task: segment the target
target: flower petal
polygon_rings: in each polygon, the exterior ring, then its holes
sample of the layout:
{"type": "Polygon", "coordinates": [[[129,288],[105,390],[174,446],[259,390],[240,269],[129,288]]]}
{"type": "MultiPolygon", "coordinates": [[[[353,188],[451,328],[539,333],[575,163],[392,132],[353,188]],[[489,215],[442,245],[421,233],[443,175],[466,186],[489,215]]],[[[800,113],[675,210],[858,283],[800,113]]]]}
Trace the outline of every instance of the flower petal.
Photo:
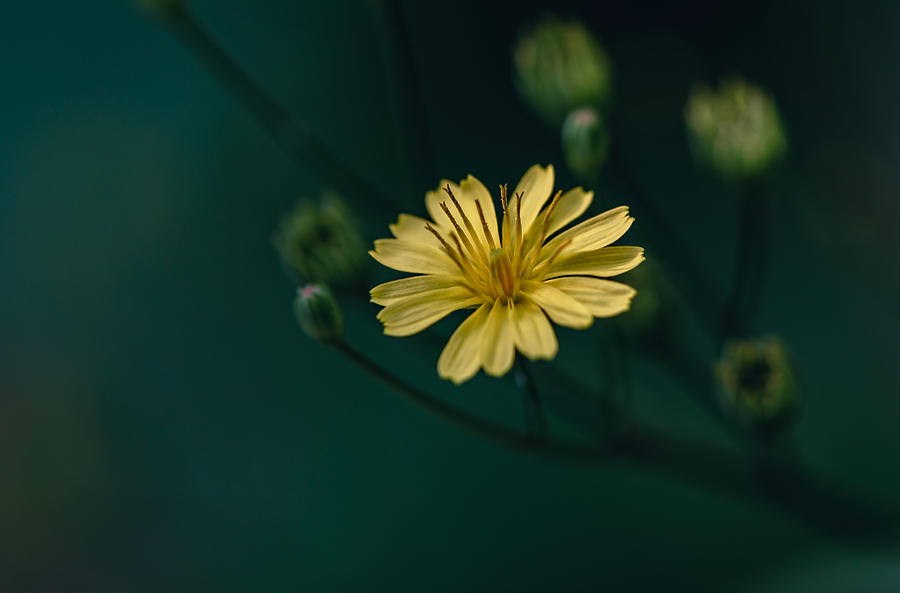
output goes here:
{"type": "Polygon", "coordinates": [[[379,239],[374,242],[375,250],[368,252],[372,257],[385,266],[404,272],[430,274],[450,274],[458,271],[458,267],[446,253],[437,248],[411,241],[396,239],[379,239]]]}
{"type": "Polygon", "coordinates": [[[598,278],[574,276],[570,277],[562,277],[547,281],[547,284],[558,288],[584,305],[594,317],[610,317],[621,313],[629,309],[631,301],[636,292],[632,287],[618,282],[598,278]]]}
{"type": "Polygon", "coordinates": [[[544,245],[541,254],[541,258],[547,258],[565,241],[571,240],[570,244],[566,247],[564,253],[571,253],[577,251],[586,251],[599,249],[608,245],[620,238],[630,227],[634,219],[628,215],[628,206],[620,206],[590,218],[563,232],[544,245]]]}
{"type": "Polygon", "coordinates": [[[489,191],[478,179],[470,175],[459,184],[463,195],[459,200],[467,216],[474,216],[472,222],[483,241],[487,243],[483,235],[483,230],[475,202],[478,201],[495,245],[500,246],[500,237],[498,227],[498,221],[493,200],[489,191]]]}
{"type": "Polygon", "coordinates": [[[397,239],[406,240],[426,244],[430,246],[438,246],[439,244],[434,236],[426,228],[427,220],[419,217],[407,214],[400,214],[396,223],[390,225],[390,230],[397,239]]]}
{"type": "Polygon", "coordinates": [[[477,372],[481,365],[480,347],[483,328],[492,307],[488,304],[483,304],[463,322],[455,331],[444,348],[438,361],[437,368],[440,377],[451,380],[457,385],[471,378],[477,372]]]}
{"type": "Polygon", "coordinates": [[[551,214],[547,234],[548,236],[560,229],[583,214],[587,209],[591,203],[593,198],[593,192],[585,192],[581,187],[577,187],[563,194],[560,198],[551,214]]]}
{"type": "Polygon", "coordinates": [[[451,312],[480,303],[481,299],[475,297],[469,289],[458,286],[447,288],[438,289],[422,293],[393,302],[380,311],[377,317],[384,325],[384,334],[394,336],[407,336],[419,332],[440,320],[451,312]]]}
{"type": "Polygon", "coordinates": [[[545,276],[548,279],[562,276],[581,275],[604,277],[615,276],[632,269],[644,261],[643,248],[631,246],[613,246],[594,250],[570,254],[562,257],[553,262],[545,276]]]}
{"type": "Polygon", "coordinates": [[[545,283],[531,283],[522,288],[527,297],[543,309],[554,322],[560,325],[577,329],[582,329],[590,326],[593,322],[593,317],[586,307],[564,292],[545,283]]]}
{"type": "Polygon", "coordinates": [[[446,274],[428,274],[403,278],[378,285],[370,290],[371,302],[384,306],[388,305],[393,302],[425,292],[455,286],[463,285],[461,276],[446,274]]]}
{"type": "Polygon", "coordinates": [[[516,346],[519,351],[530,359],[552,359],[558,352],[558,343],[553,328],[543,311],[531,301],[523,300],[515,305],[514,314],[515,336],[516,346]]]}
{"type": "Polygon", "coordinates": [[[523,194],[521,217],[523,232],[527,233],[532,223],[536,218],[541,208],[550,196],[553,189],[554,179],[554,169],[551,164],[544,168],[537,164],[528,169],[516,187],[513,193],[509,194],[510,208],[514,211],[515,194],[523,194]]]}
{"type": "Polygon", "coordinates": [[[515,354],[515,327],[513,321],[513,310],[505,301],[498,299],[494,303],[486,322],[481,341],[481,359],[486,373],[493,376],[501,376],[508,372],[512,366],[515,354]]]}

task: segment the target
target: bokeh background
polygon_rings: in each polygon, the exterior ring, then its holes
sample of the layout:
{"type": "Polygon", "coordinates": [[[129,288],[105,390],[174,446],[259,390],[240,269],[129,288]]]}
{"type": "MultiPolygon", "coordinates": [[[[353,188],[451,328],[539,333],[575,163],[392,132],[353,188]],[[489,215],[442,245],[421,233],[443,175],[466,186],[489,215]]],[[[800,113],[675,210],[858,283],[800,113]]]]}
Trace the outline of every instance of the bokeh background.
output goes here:
{"type": "MultiPolygon", "coordinates": [[[[324,188],[315,174],[290,160],[167,31],[126,1],[14,3],[0,20],[0,131],[0,591],[494,590],[893,591],[900,589],[900,558],[896,544],[835,537],[775,509],[625,463],[586,467],[554,463],[497,448],[410,406],[298,330],[290,306],[294,288],[283,274],[270,240],[278,219],[301,196],[317,197],[324,188]]],[[[881,505],[900,511],[898,316],[900,237],[900,76],[900,5],[888,2],[762,2],[732,6],[644,1],[629,3],[404,2],[439,175],[459,179],[472,172],[489,186],[514,181],[533,163],[558,162],[562,188],[576,183],[562,168],[559,139],[521,105],[513,86],[509,51],[520,29],[547,12],[581,18],[598,34],[615,63],[615,112],[627,133],[613,139],[665,214],[680,228],[723,287],[730,274],[737,207],[733,196],[693,166],[681,115],[690,85],[734,71],[770,89],[782,112],[790,138],[790,155],[775,189],[772,255],[759,328],[779,333],[793,349],[808,401],[792,435],[794,449],[811,471],[881,505]]],[[[263,85],[376,185],[423,214],[422,193],[398,152],[377,31],[367,2],[256,2],[196,0],[195,14],[263,85]]],[[[385,339],[364,294],[345,305],[349,337],[360,349],[442,397],[500,420],[518,421],[520,400],[512,381],[479,377],[460,389],[439,381],[434,370],[440,343],[427,338],[385,339]]],[[[636,360],[636,405],[659,426],[709,439],[710,447],[740,446],[704,417],[678,383],[651,364],[636,360]]],[[[604,354],[563,331],[559,365],[591,378],[604,354]]],[[[364,226],[369,240],[384,235],[396,214],[387,209],[364,226]]],[[[628,203],[628,193],[612,181],[599,188],[602,205],[628,203]]],[[[372,282],[391,275],[372,266],[372,282]]]]}

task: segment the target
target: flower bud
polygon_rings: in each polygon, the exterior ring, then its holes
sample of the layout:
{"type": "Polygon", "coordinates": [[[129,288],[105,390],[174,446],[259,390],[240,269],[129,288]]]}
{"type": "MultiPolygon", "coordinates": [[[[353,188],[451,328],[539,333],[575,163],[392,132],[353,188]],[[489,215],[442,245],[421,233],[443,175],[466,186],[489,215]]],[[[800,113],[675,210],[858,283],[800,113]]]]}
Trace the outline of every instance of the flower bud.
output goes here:
{"type": "Polygon", "coordinates": [[[298,289],[294,304],[294,310],[298,323],[307,335],[316,340],[325,343],[331,343],[340,341],[343,335],[343,322],[340,309],[330,290],[323,284],[308,284],[298,289]]]}
{"type": "Polygon", "coordinates": [[[760,88],[739,78],[732,78],[721,83],[717,91],[705,85],[697,85],[691,93],[685,108],[685,120],[690,141],[696,160],[714,171],[726,181],[742,181],[756,178],[772,170],[773,166],[781,160],[787,148],[787,140],[776,105],[771,96],[760,88]]]}
{"type": "Polygon", "coordinates": [[[601,114],[595,109],[588,106],[571,111],[564,121],[562,128],[562,144],[567,165],[575,173],[580,176],[589,178],[595,175],[607,158],[610,142],[610,137],[601,114]]]}
{"type": "Polygon", "coordinates": [[[536,25],[533,31],[520,36],[513,53],[517,89],[522,99],[552,127],[558,127],[568,112],[575,108],[583,106],[604,107],[609,100],[611,88],[611,63],[603,48],[581,22],[563,22],[555,18],[547,18],[536,25]]]}
{"type": "Polygon", "coordinates": [[[799,386],[794,369],[782,341],[773,335],[757,339],[735,339],[727,342],[715,367],[715,374],[723,407],[746,426],[764,435],[775,435],[793,416],[800,401],[799,386]]]}
{"type": "Polygon", "coordinates": [[[279,228],[274,237],[274,244],[285,265],[298,282],[320,282],[336,287],[345,286],[360,280],[360,274],[368,264],[366,244],[358,228],[352,212],[336,194],[327,192],[319,202],[305,200],[298,202],[293,211],[282,219],[279,228]]]}

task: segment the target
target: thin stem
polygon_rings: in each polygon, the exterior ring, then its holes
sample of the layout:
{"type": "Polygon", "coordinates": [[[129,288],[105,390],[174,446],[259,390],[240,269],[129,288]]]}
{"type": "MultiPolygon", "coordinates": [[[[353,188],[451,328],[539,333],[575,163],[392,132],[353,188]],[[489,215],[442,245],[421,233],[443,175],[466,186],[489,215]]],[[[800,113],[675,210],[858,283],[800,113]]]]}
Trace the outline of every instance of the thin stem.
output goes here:
{"type": "Polygon", "coordinates": [[[385,369],[343,341],[332,344],[338,351],[382,383],[412,403],[466,430],[513,449],[537,452],[542,451],[556,455],[573,455],[580,457],[591,454],[592,450],[580,446],[546,442],[540,443],[519,432],[452,407],[431,396],[385,369]]]}
{"type": "Polygon", "coordinates": [[[541,401],[532,373],[529,362],[520,355],[515,373],[516,382],[521,389],[526,426],[530,437],[542,440],[547,438],[547,429],[546,420],[541,401]]]}
{"type": "Polygon", "coordinates": [[[707,274],[705,268],[695,256],[691,247],[678,230],[657,207],[634,175],[632,169],[625,161],[621,149],[613,149],[611,155],[610,168],[626,185],[633,201],[632,207],[641,226],[646,229],[655,247],[653,254],[673,272],[671,280],[680,290],[697,315],[713,332],[719,320],[715,317],[721,306],[722,299],[719,288],[707,274]]]}
{"type": "Polygon", "coordinates": [[[401,4],[398,0],[371,0],[374,15],[380,26],[385,65],[388,75],[388,87],[394,107],[394,117],[402,133],[396,135],[409,169],[410,177],[417,191],[431,186],[437,179],[435,164],[426,112],[409,32],[401,4]]]}
{"type": "Polygon", "coordinates": [[[760,185],[755,184],[745,187],[741,198],[738,231],[735,272],[732,285],[722,318],[719,335],[720,342],[730,337],[741,337],[751,333],[756,315],[761,304],[767,265],[769,236],[769,222],[767,198],[760,185]]]}
{"type": "Polygon", "coordinates": [[[180,7],[167,11],[160,17],[162,21],[207,71],[220,81],[230,95],[247,110],[270,135],[278,146],[302,165],[311,169],[326,183],[359,205],[374,212],[373,206],[379,202],[392,203],[393,199],[381,192],[367,181],[316,137],[305,124],[292,118],[288,111],[239,65],[186,8],[180,7]]]}
{"type": "Polygon", "coordinates": [[[727,495],[779,509],[821,532],[835,536],[861,538],[874,543],[890,542],[897,528],[896,515],[813,478],[788,458],[765,466],[766,480],[757,480],[746,459],[740,455],[710,447],[705,443],[681,438],[677,439],[645,429],[607,439],[594,445],[551,439],[536,441],[516,431],[456,409],[434,398],[384,369],[344,342],[333,345],[342,354],[409,401],[465,429],[512,449],[567,462],[592,465],[614,462],[630,463],[653,470],[691,484],[704,486],[727,495]]]}

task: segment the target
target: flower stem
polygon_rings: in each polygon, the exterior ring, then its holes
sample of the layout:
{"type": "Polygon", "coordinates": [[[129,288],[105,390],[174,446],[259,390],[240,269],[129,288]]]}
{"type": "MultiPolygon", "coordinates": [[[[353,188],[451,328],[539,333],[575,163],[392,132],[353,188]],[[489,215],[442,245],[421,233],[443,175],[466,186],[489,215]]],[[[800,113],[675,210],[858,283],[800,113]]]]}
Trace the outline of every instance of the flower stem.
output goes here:
{"type": "Polygon", "coordinates": [[[755,317],[761,303],[767,266],[769,235],[769,222],[767,196],[759,184],[751,184],[745,187],[741,198],[738,228],[735,273],[729,296],[722,316],[719,337],[721,342],[730,337],[744,336],[752,332],[755,317]]]}
{"type": "Polygon", "coordinates": [[[464,429],[516,450],[537,450],[537,442],[514,430],[452,407],[431,396],[388,371],[345,342],[341,341],[333,345],[340,353],[363,369],[376,379],[412,403],[464,429]]]}
{"type": "Polygon", "coordinates": [[[437,177],[426,112],[416,68],[411,40],[401,4],[398,0],[370,0],[375,18],[379,22],[389,90],[394,108],[394,118],[401,132],[396,135],[409,169],[410,178],[416,191],[432,186],[437,177]]]}
{"type": "Polygon", "coordinates": [[[719,321],[715,316],[720,309],[722,299],[719,288],[707,274],[704,267],[694,254],[690,246],[678,230],[655,205],[623,157],[621,149],[613,149],[611,153],[610,168],[614,173],[627,187],[633,200],[633,208],[640,225],[646,229],[656,247],[652,253],[672,271],[671,280],[679,289],[698,317],[713,331],[719,321]]]}
{"type": "Polygon", "coordinates": [[[534,439],[543,440],[547,438],[547,429],[546,420],[539,394],[533,377],[529,362],[520,355],[515,373],[516,382],[522,390],[525,421],[529,436],[534,439]]]}
{"type": "Polygon", "coordinates": [[[185,47],[225,88],[230,95],[247,110],[270,135],[279,147],[304,167],[309,167],[326,183],[364,208],[374,212],[373,206],[379,201],[390,204],[394,200],[373,186],[315,136],[305,124],[292,118],[288,111],[239,65],[237,61],[220,45],[186,7],[179,7],[167,11],[159,18],[185,47]]]}

